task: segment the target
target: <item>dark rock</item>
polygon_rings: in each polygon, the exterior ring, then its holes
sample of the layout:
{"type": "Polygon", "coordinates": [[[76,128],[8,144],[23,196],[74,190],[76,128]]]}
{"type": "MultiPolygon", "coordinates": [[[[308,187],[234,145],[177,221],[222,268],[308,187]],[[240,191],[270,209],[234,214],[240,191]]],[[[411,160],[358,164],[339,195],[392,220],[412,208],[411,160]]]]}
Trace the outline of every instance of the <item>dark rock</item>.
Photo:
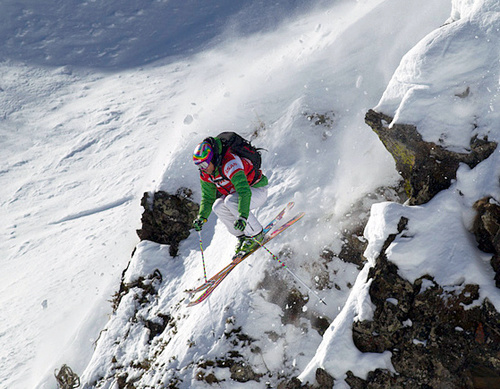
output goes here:
{"type": "Polygon", "coordinates": [[[212,384],[220,382],[212,372],[205,377],[205,381],[210,384],[212,384]]]}
{"type": "Polygon", "coordinates": [[[450,186],[452,180],[456,178],[456,172],[460,163],[465,163],[472,168],[482,161],[490,156],[497,147],[497,143],[475,138],[471,140],[470,153],[459,153],[450,151],[439,145],[424,141],[415,126],[406,124],[395,124],[389,128],[393,118],[369,109],[365,117],[365,121],[374,131],[395,160],[397,169],[405,181],[405,189],[408,195],[410,205],[418,205],[428,202],[434,195],[450,186]]]}
{"type": "Polygon", "coordinates": [[[361,269],[364,265],[366,261],[363,254],[366,249],[367,245],[367,241],[363,237],[363,228],[355,231],[349,231],[349,233],[344,235],[344,242],[341,249],[340,253],[338,255],[339,259],[347,263],[352,263],[358,266],[358,269],[361,269]]]}
{"type": "Polygon", "coordinates": [[[176,256],[178,252],[179,243],[189,236],[192,223],[199,211],[199,205],[195,203],[190,199],[192,195],[191,190],[184,188],[180,188],[174,196],[164,191],[153,193],[152,198],[150,194],[146,192],[141,201],[144,211],[141,219],[142,223],[142,228],[136,232],[141,240],[149,240],[157,243],[170,245],[170,256],[176,256]]]}
{"type": "MultiPolygon", "coordinates": [[[[406,386],[397,385],[397,379],[391,376],[388,376],[385,371],[378,369],[374,371],[368,373],[367,381],[353,375],[354,374],[350,371],[347,372],[347,377],[345,380],[349,385],[351,389],[398,389],[407,388],[416,389],[416,386],[411,386],[411,382],[406,386]]],[[[417,388],[421,389],[426,387],[424,386],[417,388]]]]}
{"type": "Polygon", "coordinates": [[[495,278],[496,287],[500,287],[500,207],[496,201],[489,197],[487,197],[477,201],[474,205],[477,214],[473,224],[473,230],[479,249],[485,252],[492,253],[494,254],[491,260],[491,265],[496,273],[495,278]]]}
{"type": "Polygon", "coordinates": [[[303,312],[303,308],[308,300],[307,296],[302,295],[298,289],[294,288],[291,289],[286,298],[284,308],[283,306],[284,314],[282,317],[282,324],[287,325],[285,324],[295,323],[299,320],[303,312]]]}
{"type": "Polygon", "coordinates": [[[364,230],[369,217],[371,205],[384,201],[392,201],[400,203],[406,202],[407,198],[402,185],[394,187],[380,187],[364,196],[358,201],[351,205],[349,212],[345,216],[345,220],[342,224],[342,240],[343,244],[338,254],[338,258],[347,263],[352,263],[358,266],[358,270],[362,268],[366,262],[364,255],[368,243],[364,237],[364,230]]]}
{"type": "Polygon", "coordinates": [[[127,384],[128,373],[124,373],[117,376],[116,381],[116,383],[119,389],[126,389],[128,385],[127,384]]]}
{"type": "Polygon", "coordinates": [[[331,320],[323,316],[313,315],[311,319],[311,327],[319,333],[322,337],[331,324],[331,320]]]}
{"type": "MultiPolygon", "coordinates": [[[[155,269],[153,273],[146,276],[142,276],[130,283],[121,282],[119,290],[115,293],[111,302],[112,302],[113,311],[116,311],[120,303],[122,298],[132,290],[136,289],[141,292],[136,294],[136,299],[139,304],[145,304],[149,302],[151,297],[157,295],[158,288],[162,281],[162,276],[159,270],[155,269]]],[[[122,277],[126,273],[128,266],[123,272],[122,277]]]]}
{"type": "Polygon", "coordinates": [[[289,380],[284,381],[280,383],[277,387],[277,389],[330,389],[334,388],[334,378],[321,368],[316,369],[316,384],[311,384],[313,385],[307,383],[303,384],[299,379],[295,377],[289,380]]]}
{"type": "Polygon", "coordinates": [[[277,389],[308,389],[309,387],[310,386],[302,385],[302,383],[297,377],[291,378],[293,379],[282,381],[279,385],[278,383],[277,389]]]}
{"type": "MultiPolygon", "coordinates": [[[[500,315],[486,298],[481,304],[477,303],[480,296],[478,285],[466,284],[445,287],[440,285],[430,276],[423,276],[412,284],[399,276],[397,267],[388,260],[385,251],[397,234],[388,237],[374,267],[370,271],[369,276],[372,280],[369,292],[375,309],[372,321],[354,322],[353,327],[353,342],[363,352],[378,352],[391,351],[392,355],[391,361],[397,373],[379,370],[370,373],[366,380],[349,373],[346,381],[353,388],[500,388],[500,315]]],[[[403,234],[407,221],[402,217],[398,227],[399,234],[403,234]]]]}
{"type": "Polygon", "coordinates": [[[257,374],[254,372],[249,364],[241,362],[236,362],[230,367],[231,377],[234,380],[239,382],[258,381],[262,375],[257,374]]]}
{"type": "Polygon", "coordinates": [[[486,197],[476,202],[473,206],[477,213],[473,226],[473,232],[475,235],[480,249],[485,252],[494,253],[500,253],[500,206],[490,197],[486,197]]]}
{"type": "Polygon", "coordinates": [[[494,278],[496,287],[500,288],[500,255],[498,254],[496,254],[491,258],[490,263],[492,267],[495,272],[495,276],[494,278]]]}
{"type": "Polygon", "coordinates": [[[149,329],[150,333],[149,334],[149,340],[150,342],[157,336],[163,333],[165,329],[170,322],[172,318],[168,315],[163,314],[159,314],[152,320],[144,320],[144,326],[149,329]]]}
{"type": "Polygon", "coordinates": [[[317,389],[332,389],[334,385],[334,378],[325,371],[324,369],[318,368],[316,371],[315,377],[318,384],[317,389]]]}

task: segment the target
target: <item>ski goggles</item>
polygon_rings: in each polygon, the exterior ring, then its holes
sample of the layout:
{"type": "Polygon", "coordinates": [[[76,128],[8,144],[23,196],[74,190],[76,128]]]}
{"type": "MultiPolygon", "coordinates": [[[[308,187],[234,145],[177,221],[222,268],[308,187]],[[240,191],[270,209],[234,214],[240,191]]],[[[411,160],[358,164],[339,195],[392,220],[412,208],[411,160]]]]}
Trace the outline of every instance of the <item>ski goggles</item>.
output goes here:
{"type": "Polygon", "coordinates": [[[203,161],[197,164],[197,165],[200,170],[206,170],[209,166],[209,162],[203,161]]]}

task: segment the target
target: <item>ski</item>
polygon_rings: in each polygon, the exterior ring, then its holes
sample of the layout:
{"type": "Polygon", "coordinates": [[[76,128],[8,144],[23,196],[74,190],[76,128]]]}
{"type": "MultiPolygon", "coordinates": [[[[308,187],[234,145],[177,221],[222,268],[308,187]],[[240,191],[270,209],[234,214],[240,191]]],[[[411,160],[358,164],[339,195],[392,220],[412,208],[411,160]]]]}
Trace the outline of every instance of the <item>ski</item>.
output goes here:
{"type": "MultiPolygon", "coordinates": [[[[266,225],[263,229],[264,234],[268,234],[271,229],[282,219],[285,214],[293,208],[295,202],[290,202],[266,225]]],[[[233,264],[231,262],[223,269],[213,276],[203,284],[196,288],[185,291],[191,294],[197,293],[205,289],[214,284],[219,277],[233,264]]]]}
{"type": "Polygon", "coordinates": [[[263,230],[264,234],[266,234],[282,219],[285,214],[293,208],[294,204],[294,202],[289,202],[276,217],[269,222],[263,230]]]}
{"type": "MultiPolygon", "coordinates": [[[[236,256],[231,263],[218,273],[217,272],[218,277],[214,279],[210,285],[206,289],[197,299],[191,302],[186,306],[190,307],[196,305],[202,302],[210,296],[211,294],[217,287],[234,268],[245,259],[252,254],[262,246],[257,246],[254,250],[245,254],[236,256]]],[[[261,245],[264,245],[284,231],[289,227],[301,219],[306,213],[302,212],[297,215],[284,224],[278,229],[265,238],[261,245]]]]}

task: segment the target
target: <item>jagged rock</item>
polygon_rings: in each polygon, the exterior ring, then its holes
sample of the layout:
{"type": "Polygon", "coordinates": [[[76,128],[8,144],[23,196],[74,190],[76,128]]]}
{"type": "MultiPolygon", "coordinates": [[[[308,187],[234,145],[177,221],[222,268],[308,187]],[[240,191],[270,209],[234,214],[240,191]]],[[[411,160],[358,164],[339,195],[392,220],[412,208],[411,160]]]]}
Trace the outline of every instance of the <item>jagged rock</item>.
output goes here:
{"type": "Polygon", "coordinates": [[[125,373],[117,376],[116,383],[119,389],[123,389],[127,388],[127,381],[128,375],[129,374],[125,373]]]}
{"type": "Polygon", "coordinates": [[[365,227],[369,217],[369,212],[371,205],[383,201],[392,201],[400,203],[406,202],[407,198],[402,185],[394,187],[380,187],[369,193],[351,206],[350,210],[345,216],[346,219],[342,226],[342,238],[343,244],[339,253],[337,254],[338,258],[347,263],[352,263],[358,266],[358,270],[362,268],[366,262],[366,258],[363,255],[368,243],[363,235],[365,227]]]}
{"type": "Polygon", "coordinates": [[[318,384],[317,389],[332,389],[334,385],[334,378],[325,371],[324,369],[319,368],[316,370],[315,377],[318,384]]]}
{"type": "Polygon", "coordinates": [[[480,249],[483,251],[491,253],[500,253],[500,206],[490,197],[486,197],[476,202],[473,206],[477,213],[477,216],[474,221],[473,230],[480,249]]]}
{"type": "MultiPolygon", "coordinates": [[[[354,376],[352,372],[348,370],[346,381],[349,385],[351,389],[392,389],[407,388],[407,386],[398,386],[395,378],[390,376],[388,377],[386,373],[380,369],[376,369],[375,371],[368,373],[367,381],[355,376],[354,376]]],[[[431,389],[424,386],[421,388],[431,389]]],[[[412,388],[410,385],[408,388],[412,388]]]]}
{"type": "Polygon", "coordinates": [[[144,320],[144,326],[149,329],[149,341],[151,342],[154,338],[162,333],[165,329],[172,319],[169,315],[159,313],[153,320],[144,320]]]}
{"type": "Polygon", "coordinates": [[[176,256],[178,252],[179,243],[188,237],[192,222],[198,214],[199,206],[191,200],[192,192],[186,188],[181,188],[173,195],[163,191],[153,193],[151,198],[149,193],[145,192],[140,204],[145,208],[141,218],[142,224],[142,229],[136,231],[141,240],[149,240],[157,243],[170,245],[170,256],[176,256]]]}
{"type": "Polygon", "coordinates": [[[304,389],[309,387],[307,386],[303,386],[301,381],[297,378],[295,377],[291,379],[283,381],[278,384],[277,389],[304,389]]]}
{"type": "MultiPolygon", "coordinates": [[[[133,289],[135,288],[141,291],[141,292],[137,294],[136,298],[139,304],[146,304],[149,300],[150,296],[156,296],[158,288],[162,281],[162,276],[160,272],[156,269],[153,273],[146,276],[139,277],[135,282],[127,283],[121,282],[119,290],[115,293],[111,302],[112,302],[113,311],[116,311],[120,303],[122,298],[133,289]]],[[[123,275],[127,271],[128,267],[124,270],[123,275]]]]}
{"type": "Polygon", "coordinates": [[[240,382],[247,382],[252,380],[255,381],[259,381],[259,379],[262,375],[257,374],[254,372],[249,364],[241,362],[235,362],[230,368],[231,375],[231,379],[240,382]]]}
{"type": "MultiPolygon", "coordinates": [[[[412,284],[399,276],[397,267],[387,259],[385,251],[397,234],[388,237],[374,267],[368,275],[372,280],[369,291],[372,302],[376,306],[372,321],[354,322],[353,327],[353,339],[356,346],[363,352],[381,352],[388,350],[392,352],[392,362],[397,374],[382,370],[371,372],[365,381],[349,372],[346,382],[353,388],[485,388],[500,388],[500,315],[487,299],[479,305],[479,286],[470,284],[443,287],[437,284],[431,276],[424,276],[418,279],[412,284]]],[[[408,220],[402,217],[398,227],[399,233],[403,233],[408,220]]]]}
{"type": "Polygon", "coordinates": [[[397,169],[405,181],[405,189],[408,195],[410,205],[419,205],[427,202],[436,194],[442,190],[448,188],[452,180],[456,178],[456,172],[460,163],[465,163],[472,168],[482,161],[490,156],[497,147],[497,143],[475,138],[471,140],[470,153],[459,153],[450,151],[439,145],[424,141],[415,126],[406,124],[394,124],[389,128],[393,118],[369,109],[365,117],[365,121],[374,131],[395,160],[397,169]]]}
{"type": "Polygon", "coordinates": [[[496,201],[489,197],[487,197],[477,201],[474,205],[477,214],[473,224],[473,232],[478,243],[478,246],[482,251],[494,254],[491,260],[491,264],[496,274],[495,278],[496,286],[500,288],[500,207],[496,201]]]}
{"type": "Polygon", "coordinates": [[[318,368],[315,373],[315,376],[317,384],[309,385],[311,384],[303,384],[299,379],[295,377],[289,380],[284,381],[280,383],[277,387],[277,389],[334,389],[334,378],[323,369],[322,368],[318,368]]]}
{"type": "Polygon", "coordinates": [[[331,320],[323,316],[314,314],[313,312],[311,319],[311,327],[316,330],[319,334],[319,335],[323,336],[326,331],[331,324],[331,320]]]}
{"type": "Polygon", "coordinates": [[[366,261],[363,254],[366,249],[367,245],[367,241],[363,238],[363,234],[364,226],[361,228],[359,228],[353,231],[349,231],[344,233],[344,241],[340,253],[338,254],[338,258],[345,262],[354,264],[358,266],[358,269],[361,269],[364,265],[366,261]]]}
{"type": "Polygon", "coordinates": [[[289,291],[285,301],[284,312],[282,319],[282,324],[287,325],[285,324],[296,323],[299,319],[303,312],[303,308],[308,300],[307,296],[302,295],[302,293],[298,289],[294,288],[289,291]]]}

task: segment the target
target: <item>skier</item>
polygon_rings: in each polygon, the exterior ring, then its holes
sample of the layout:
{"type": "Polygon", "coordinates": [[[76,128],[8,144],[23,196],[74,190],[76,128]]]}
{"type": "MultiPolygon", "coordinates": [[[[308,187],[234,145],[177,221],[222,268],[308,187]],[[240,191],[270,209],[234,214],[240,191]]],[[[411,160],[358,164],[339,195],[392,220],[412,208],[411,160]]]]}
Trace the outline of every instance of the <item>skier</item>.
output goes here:
{"type": "Polygon", "coordinates": [[[236,254],[251,251],[258,244],[255,240],[261,243],[264,237],[263,227],[251,211],[263,205],[267,198],[267,191],[268,180],[260,169],[255,169],[253,164],[249,159],[238,156],[233,150],[229,149],[223,155],[223,145],[221,139],[216,137],[204,139],[194,150],[193,161],[200,171],[201,195],[202,195],[199,213],[198,217],[194,220],[193,225],[196,231],[200,231],[210,215],[212,210],[226,226],[229,232],[239,239],[235,250],[236,254]]]}

